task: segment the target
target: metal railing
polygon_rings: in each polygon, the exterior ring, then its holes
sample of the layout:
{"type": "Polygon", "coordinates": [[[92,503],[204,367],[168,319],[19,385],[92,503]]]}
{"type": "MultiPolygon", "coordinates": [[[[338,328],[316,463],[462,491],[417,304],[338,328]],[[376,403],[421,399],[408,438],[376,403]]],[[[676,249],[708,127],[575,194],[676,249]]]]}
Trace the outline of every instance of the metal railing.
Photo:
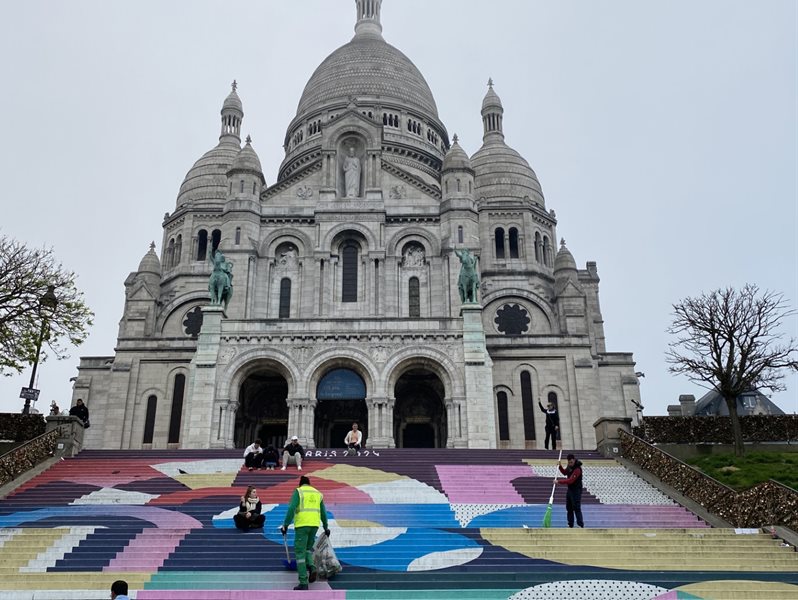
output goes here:
{"type": "Polygon", "coordinates": [[[7,484],[48,458],[54,456],[58,440],[61,435],[60,429],[53,429],[13,449],[0,457],[0,486],[7,484]]]}
{"type": "Polygon", "coordinates": [[[744,528],[779,524],[798,532],[798,492],[771,479],[742,492],[738,492],[695,468],[681,461],[631,433],[620,431],[621,447],[621,456],[649,472],[662,482],[734,526],[744,528]]]}

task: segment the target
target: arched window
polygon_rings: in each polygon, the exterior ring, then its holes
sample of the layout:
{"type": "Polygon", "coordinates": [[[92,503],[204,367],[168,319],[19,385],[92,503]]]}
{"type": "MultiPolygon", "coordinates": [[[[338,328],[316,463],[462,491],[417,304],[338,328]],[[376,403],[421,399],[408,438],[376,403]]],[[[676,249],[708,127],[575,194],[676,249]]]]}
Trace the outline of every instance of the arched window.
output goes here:
{"type": "Polygon", "coordinates": [[[173,237],[169,242],[167,248],[164,259],[165,264],[165,268],[168,269],[172,267],[174,262],[175,241],[173,237]]]}
{"type": "Polygon", "coordinates": [[[174,382],[170,420],[168,436],[168,443],[179,443],[185,386],[185,375],[179,374],[175,376],[174,382]]]}
{"type": "Polygon", "coordinates": [[[208,235],[206,230],[200,230],[198,233],[197,244],[197,248],[196,261],[204,261],[207,257],[207,253],[208,235]]]}
{"type": "Polygon", "coordinates": [[[212,244],[211,249],[213,253],[218,249],[221,239],[221,231],[217,229],[213,231],[211,236],[212,244]]]}
{"type": "Polygon", "coordinates": [[[532,389],[531,376],[528,371],[523,371],[520,376],[522,403],[522,408],[525,440],[535,440],[534,412],[535,408],[533,400],[532,389]]]}
{"type": "Polygon", "coordinates": [[[509,250],[510,258],[519,258],[518,235],[518,230],[514,227],[509,229],[509,250]]]}
{"type": "Polygon", "coordinates": [[[182,234],[178,234],[176,239],[174,257],[174,262],[172,266],[176,266],[181,262],[182,250],[182,234]]]}
{"type": "Polygon", "coordinates": [[[279,319],[290,319],[291,288],[291,280],[288,278],[283,278],[280,283],[279,312],[279,319]]]}
{"type": "Polygon", "coordinates": [[[445,188],[447,195],[449,192],[449,180],[447,179],[445,183],[445,188]]]}
{"type": "Polygon", "coordinates": [[[549,266],[551,265],[550,256],[551,250],[548,236],[544,236],[543,240],[542,261],[544,265],[549,266]]]}
{"type": "Polygon", "coordinates": [[[558,398],[556,392],[551,391],[553,392],[549,392],[547,396],[548,402],[553,404],[556,409],[558,409],[558,398]]]}
{"type": "Polygon", "coordinates": [[[536,231],[535,236],[535,259],[538,263],[542,262],[541,259],[542,243],[540,233],[536,231]]]}
{"type": "Polygon", "coordinates": [[[154,395],[149,396],[147,401],[143,440],[142,440],[144,444],[150,444],[153,442],[155,422],[156,415],[157,399],[158,398],[154,395]]]}
{"type": "Polygon", "coordinates": [[[236,227],[235,234],[235,245],[240,245],[241,239],[241,227],[236,227]]]}
{"type": "Polygon", "coordinates": [[[457,233],[458,243],[462,244],[463,242],[464,244],[464,231],[462,226],[458,226],[457,233]]]}
{"type": "Polygon", "coordinates": [[[458,177],[456,180],[457,192],[461,192],[461,181],[458,177]]]}
{"type": "Polygon", "coordinates": [[[495,230],[495,243],[496,259],[505,259],[505,233],[502,227],[495,230]]]}
{"type": "Polygon", "coordinates": [[[243,193],[244,191],[244,183],[245,183],[243,179],[241,179],[240,182],[240,193],[243,193]]]}
{"type": "Polygon", "coordinates": [[[472,192],[472,183],[473,182],[469,181],[468,186],[468,193],[471,194],[472,192]]]}
{"type": "Polygon", "coordinates": [[[256,195],[256,190],[257,182],[253,182],[252,190],[252,194],[255,195],[256,195]]]}
{"type": "Polygon", "coordinates": [[[342,249],[342,302],[358,302],[358,263],[359,247],[353,242],[347,242],[342,249]]]}
{"type": "Polygon", "coordinates": [[[497,407],[499,430],[499,440],[510,440],[509,427],[509,423],[508,402],[507,393],[503,391],[499,391],[497,394],[497,407]]]}
{"type": "Polygon", "coordinates": [[[417,318],[421,316],[420,301],[420,285],[418,277],[412,277],[409,281],[408,291],[409,299],[408,297],[409,309],[409,317],[413,318],[417,318]]]}

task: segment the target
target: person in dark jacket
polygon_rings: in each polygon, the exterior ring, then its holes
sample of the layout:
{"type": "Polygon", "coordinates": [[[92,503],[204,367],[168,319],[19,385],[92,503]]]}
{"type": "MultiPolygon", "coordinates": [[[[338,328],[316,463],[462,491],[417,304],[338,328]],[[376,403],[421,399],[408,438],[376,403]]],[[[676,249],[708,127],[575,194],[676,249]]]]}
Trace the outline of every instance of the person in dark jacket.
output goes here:
{"type": "Polygon", "coordinates": [[[548,402],[546,409],[539,400],[538,404],[541,411],[546,414],[545,429],[546,437],[545,435],[544,445],[547,450],[549,447],[549,440],[551,440],[551,449],[556,449],[557,434],[559,430],[559,417],[558,412],[553,402],[548,402]]]}
{"type": "Polygon", "coordinates": [[[244,530],[259,528],[263,527],[265,520],[265,515],[261,514],[262,508],[262,504],[253,485],[249,486],[246,491],[245,495],[241,497],[239,511],[234,517],[234,521],[237,528],[244,530]]]}
{"type": "Polygon", "coordinates": [[[297,465],[297,470],[302,471],[302,458],[304,450],[300,444],[299,444],[297,436],[292,436],[291,440],[285,444],[283,451],[283,461],[281,470],[286,470],[287,466],[292,463],[297,465]]]}
{"type": "Polygon", "coordinates": [[[76,405],[70,408],[69,415],[78,417],[82,422],[85,428],[89,426],[89,413],[88,409],[83,402],[83,400],[79,398],[76,402],[76,405]]]}
{"type": "Polygon", "coordinates": [[[566,497],[567,520],[570,528],[574,527],[574,517],[576,517],[576,522],[579,527],[585,527],[581,510],[582,482],[582,465],[581,461],[577,460],[573,454],[567,454],[567,467],[563,469],[562,462],[559,463],[559,471],[567,477],[556,480],[558,484],[568,485],[566,497]]]}
{"type": "Polygon", "coordinates": [[[263,464],[267,470],[274,470],[277,465],[279,461],[279,455],[277,450],[273,445],[269,445],[265,451],[263,455],[263,464]]]}

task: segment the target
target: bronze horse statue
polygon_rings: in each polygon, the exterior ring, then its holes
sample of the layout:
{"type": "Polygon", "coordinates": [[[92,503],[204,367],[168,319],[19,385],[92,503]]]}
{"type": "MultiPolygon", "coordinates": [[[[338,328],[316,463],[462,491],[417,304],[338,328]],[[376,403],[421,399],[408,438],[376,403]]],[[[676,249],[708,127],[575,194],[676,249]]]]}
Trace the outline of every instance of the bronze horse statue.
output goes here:
{"type": "Polygon", "coordinates": [[[214,253],[209,253],[209,259],[213,265],[213,270],[211,274],[208,287],[211,299],[211,305],[216,306],[223,305],[226,312],[232,295],[232,265],[226,259],[221,251],[217,249],[214,253]]]}
{"type": "Polygon", "coordinates": [[[477,258],[466,249],[462,250],[455,249],[455,253],[459,257],[461,264],[461,268],[458,281],[458,289],[460,297],[462,303],[477,303],[477,292],[479,285],[479,278],[476,269],[477,258]]]}

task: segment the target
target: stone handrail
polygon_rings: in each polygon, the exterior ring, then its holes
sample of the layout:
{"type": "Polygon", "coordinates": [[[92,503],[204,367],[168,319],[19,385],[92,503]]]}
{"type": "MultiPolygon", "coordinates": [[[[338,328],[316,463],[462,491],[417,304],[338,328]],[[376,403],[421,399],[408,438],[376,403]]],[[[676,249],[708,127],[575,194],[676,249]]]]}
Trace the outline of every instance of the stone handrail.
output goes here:
{"type": "Polygon", "coordinates": [[[661,481],[734,526],[744,528],[771,525],[782,525],[798,532],[798,491],[771,480],[757,485],[743,492],[738,492],[632,434],[620,431],[622,457],[633,462],[648,471],[661,481]]]}
{"type": "Polygon", "coordinates": [[[35,438],[17,447],[0,457],[0,487],[12,481],[22,474],[48,458],[54,456],[59,437],[61,433],[57,428],[35,438]]]}

